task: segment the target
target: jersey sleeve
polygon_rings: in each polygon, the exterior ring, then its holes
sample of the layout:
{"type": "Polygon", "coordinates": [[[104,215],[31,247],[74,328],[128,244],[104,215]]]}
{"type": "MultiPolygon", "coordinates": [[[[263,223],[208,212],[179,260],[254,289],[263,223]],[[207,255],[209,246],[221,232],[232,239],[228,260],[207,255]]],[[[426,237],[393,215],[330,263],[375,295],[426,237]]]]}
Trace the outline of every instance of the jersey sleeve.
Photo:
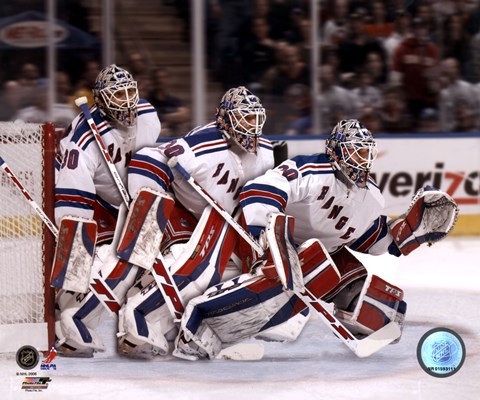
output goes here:
{"type": "Polygon", "coordinates": [[[193,156],[189,147],[183,139],[178,139],[153,148],[144,148],[139,151],[133,156],[128,169],[128,190],[133,199],[143,187],[146,187],[164,193],[172,191],[172,185],[174,181],[174,173],[168,165],[168,160],[173,157],[178,157],[179,162],[187,169],[191,161],[189,161],[193,156]]]}
{"type": "Polygon", "coordinates": [[[267,171],[265,174],[250,181],[242,188],[240,195],[240,202],[248,228],[254,236],[258,236],[267,224],[270,213],[281,212],[285,212],[288,201],[298,201],[301,194],[301,181],[302,177],[298,170],[296,163],[291,160],[287,160],[274,169],[267,171]]]}
{"type": "Polygon", "coordinates": [[[349,248],[362,253],[374,255],[381,255],[387,253],[399,257],[401,253],[395,243],[388,227],[387,222],[388,217],[384,215],[380,215],[360,237],[353,242],[349,244],[349,248]]]}
{"type": "Polygon", "coordinates": [[[61,219],[67,215],[93,219],[94,208],[94,204],[96,200],[96,192],[93,178],[99,162],[75,143],[75,142],[71,141],[62,146],[64,149],[59,171],[56,178],[55,197],[55,220],[58,226],[61,219]]]}

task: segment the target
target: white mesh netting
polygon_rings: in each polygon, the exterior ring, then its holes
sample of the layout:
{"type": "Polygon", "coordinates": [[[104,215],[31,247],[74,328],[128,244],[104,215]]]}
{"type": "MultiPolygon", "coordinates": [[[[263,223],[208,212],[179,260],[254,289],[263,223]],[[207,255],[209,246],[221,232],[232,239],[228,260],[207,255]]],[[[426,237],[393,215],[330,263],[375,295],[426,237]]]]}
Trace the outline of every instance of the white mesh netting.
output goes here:
{"type": "MultiPolygon", "coordinates": [[[[42,223],[22,194],[18,190],[4,171],[0,169],[0,324],[35,323],[44,321],[44,274],[43,269],[44,257],[42,223]]],[[[0,122],[0,155],[40,207],[43,207],[43,131],[41,125],[9,122],[0,122]]]]}

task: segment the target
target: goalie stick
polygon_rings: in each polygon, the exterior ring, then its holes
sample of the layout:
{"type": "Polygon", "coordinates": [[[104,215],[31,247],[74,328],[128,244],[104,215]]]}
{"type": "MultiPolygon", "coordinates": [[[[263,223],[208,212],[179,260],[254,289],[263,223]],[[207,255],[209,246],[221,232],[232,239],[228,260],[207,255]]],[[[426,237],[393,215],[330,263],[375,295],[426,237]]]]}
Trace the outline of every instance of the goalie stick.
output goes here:
{"type": "MultiPolygon", "coordinates": [[[[103,278],[97,272],[94,275],[90,277],[89,287],[103,306],[108,310],[110,314],[117,314],[120,308],[120,304],[116,296],[111,289],[105,282],[103,278]]],[[[41,219],[43,223],[47,226],[55,238],[58,239],[58,230],[55,225],[45,213],[41,207],[37,204],[28,191],[22,184],[17,177],[9,167],[3,158],[0,155],[0,166],[12,182],[22,194],[36,213],[41,219]]]]}
{"type": "MultiPolygon", "coordinates": [[[[302,292],[298,290],[293,291],[301,300],[321,316],[322,321],[328,326],[339,339],[343,341],[352,352],[361,358],[371,355],[395,340],[400,337],[401,331],[398,325],[393,321],[389,323],[377,331],[362,339],[357,338],[334,316],[333,312],[329,310],[330,306],[322,300],[316,298],[307,288],[303,287],[302,292]]],[[[197,193],[201,195],[214,209],[218,211],[233,228],[258,252],[260,256],[264,256],[264,250],[260,245],[221,205],[217,203],[187,171],[179,164],[177,159],[174,157],[169,160],[168,165],[178,171],[197,193]]]]}

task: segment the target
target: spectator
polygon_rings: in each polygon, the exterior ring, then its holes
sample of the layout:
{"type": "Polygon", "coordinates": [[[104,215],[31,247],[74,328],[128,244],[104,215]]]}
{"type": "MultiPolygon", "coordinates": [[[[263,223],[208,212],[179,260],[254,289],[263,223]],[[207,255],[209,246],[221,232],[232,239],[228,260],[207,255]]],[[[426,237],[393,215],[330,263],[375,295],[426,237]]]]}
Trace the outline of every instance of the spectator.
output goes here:
{"type": "Polygon", "coordinates": [[[336,46],[345,39],[347,34],[348,18],[348,12],[349,14],[348,5],[349,0],[333,0],[333,7],[334,11],[332,17],[327,19],[325,22],[323,30],[323,46],[336,46]]]}
{"type": "Polygon", "coordinates": [[[386,83],[388,79],[388,68],[383,53],[379,53],[376,51],[370,51],[366,56],[366,60],[364,69],[367,71],[371,78],[373,86],[377,86],[382,85],[386,83]]]}
{"type": "Polygon", "coordinates": [[[445,22],[442,48],[443,52],[443,58],[454,58],[457,60],[462,71],[462,75],[465,76],[468,70],[468,67],[471,59],[469,50],[471,37],[467,32],[464,23],[464,21],[461,14],[457,13],[448,17],[445,22]]]}
{"type": "Polygon", "coordinates": [[[393,31],[391,35],[385,39],[383,44],[387,54],[387,64],[390,69],[393,54],[395,50],[402,41],[406,39],[410,32],[411,19],[409,14],[400,10],[398,10],[394,22],[393,31]]]}
{"type": "Polygon", "coordinates": [[[127,65],[127,69],[135,78],[137,82],[137,86],[140,93],[147,98],[152,89],[151,74],[149,65],[145,58],[140,52],[134,52],[129,55],[127,65]]]}
{"type": "Polygon", "coordinates": [[[459,101],[455,106],[455,123],[454,132],[478,132],[478,126],[476,122],[477,118],[476,113],[476,109],[472,108],[471,103],[463,101],[459,101]]]}
{"type": "Polygon", "coordinates": [[[383,92],[383,103],[380,109],[380,114],[382,130],[389,133],[405,133],[411,131],[413,125],[411,116],[408,112],[406,103],[404,99],[403,92],[399,86],[387,86],[383,92]]]}
{"type": "MultiPolygon", "coordinates": [[[[368,71],[362,70],[358,75],[358,86],[353,89],[353,93],[358,97],[360,108],[371,107],[375,109],[379,109],[382,104],[382,94],[380,89],[372,85],[372,78],[368,71]]],[[[367,125],[366,123],[363,124],[367,125]]]]}
{"type": "Polygon", "coordinates": [[[147,99],[154,107],[156,110],[162,125],[162,137],[173,136],[177,136],[184,131],[183,126],[190,119],[190,112],[181,99],[171,94],[168,89],[169,75],[167,70],[163,68],[160,68],[153,71],[152,75],[153,89],[150,95],[147,99]]]}
{"type": "Polygon", "coordinates": [[[381,116],[379,112],[376,108],[367,105],[367,106],[362,107],[358,120],[363,124],[368,124],[370,131],[374,134],[378,133],[382,131],[382,125],[381,116]]]}
{"type": "Polygon", "coordinates": [[[347,118],[356,118],[359,111],[359,106],[358,99],[353,91],[349,91],[339,85],[336,80],[333,67],[327,64],[325,64],[320,67],[319,75],[320,81],[320,94],[317,107],[320,109],[320,124],[321,134],[330,131],[339,120],[347,118]]]}
{"type": "Polygon", "coordinates": [[[367,34],[371,37],[376,38],[383,42],[384,40],[392,34],[393,30],[393,23],[387,20],[387,15],[386,8],[384,2],[385,1],[375,0],[371,7],[371,16],[368,21],[365,25],[365,30],[367,34]]]}
{"type": "Polygon", "coordinates": [[[283,96],[289,86],[295,83],[301,83],[309,86],[310,78],[310,70],[308,65],[301,60],[298,48],[285,42],[281,42],[277,47],[276,56],[276,64],[266,72],[263,81],[263,86],[266,92],[274,95],[283,96]]]}
{"type": "Polygon", "coordinates": [[[396,74],[393,77],[392,82],[401,82],[404,90],[408,109],[415,120],[418,119],[420,113],[423,108],[436,107],[438,95],[433,89],[433,81],[438,78],[437,72],[439,63],[439,48],[428,39],[428,29],[423,20],[416,18],[413,21],[413,35],[401,42],[393,54],[392,65],[393,70],[396,74]]]}
{"type": "Polygon", "coordinates": [[[286,93],[287,97],[287,101],[290,106],[291,110],[289,118],[290,122],[285,133],[287,135],[303,135],[312,133],[312,109],[311,94],[308,86],[301,84],[293,84],[288,88],[286,93]]]}
{"type": "MultiPolygon", "coordinates": [[[[86,97],[88,101],[89,106],[93,105],[94,101],[93,96],[93,90],[95,85],[95,81],[101,69],[99,62],[95,60],[89,60],[85,62],[84,71],[81,80],[77,84],[74,91],[73,98],[75,99],[79,97],[86,97]]],[[[75,105],[72,101],[72,107],[75,107],[75,105]]]]}
{"type": "Polygon", "coordinates": [[[440,132],[440,126],[438,113],[436,109],[432,108],[425,108],[420,112],[419,119],[418,128],[418,132],[423,133],[435,133],[440,132]]]}
{"type": "Polygon", "coordinates": [[[253,91],[257,87],[261,86],[261,80],[266,71],[275,63],[275,43],[269,36],[269,27],[266,19],[262,17],[254,17],[252,24],[253,39],[247,42],[243,50],[243,59],[246,60],[243,70],[244,76],[244,81],[247,82],[247,87],[251,87],[253,91]]]}
{"type": "Polygon", "coordinates": [[[33,105],[37,101],[34,99],[36,90],[47,85],[47,79],[40,77],[40,72],[38,66],[33,63],[28,62],[21,65],[20,70],[20,74],[16,80],[6,82],[5,86],[8,93],[8,97],[13,113],[20,109],[33,105]]]}
{"type": "Polygon", "coordinates": [[[465,81],[460,78],[460,66],[458,60],[454,58],[449,58],[442,61],[442,74],[446,80],[446,87],[441,90],[440,95],[439,106],[441,118],[441,127],[444,132],[450,132],[454,131],[456,124],[455,117],[456,111],[456,106],[458,103],[467,104],[470,110],[478,110],[479,104],[475,87],[470,83],[465,81]]]}
{"type": "Polygon", "coordinates": [[[351,14],[349,21],[350,24],[347,39],[338,45],[338,51],[340,62],[340,70],[342,73],[349,72],[355,73],[364,67],[367,61],[367,55],[372,52],[375,52],[381,56],[383,65],[385,65],[385,53],[381,44],[378,40],[367,35],[364,26],[364,16],[359,14],[351,14]]]}

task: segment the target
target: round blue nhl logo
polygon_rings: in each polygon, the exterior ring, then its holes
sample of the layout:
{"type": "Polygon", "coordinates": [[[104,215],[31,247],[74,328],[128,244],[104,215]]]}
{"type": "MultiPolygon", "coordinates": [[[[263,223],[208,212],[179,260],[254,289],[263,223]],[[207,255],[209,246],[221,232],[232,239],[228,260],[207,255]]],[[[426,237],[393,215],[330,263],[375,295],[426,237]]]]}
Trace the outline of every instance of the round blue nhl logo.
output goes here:
{"type": "Polygon", "coordinates": [[[453,330],[446,328],[435,328],[424,334],[420,340],[417,347],[417,358],[419,363],[423,370],[432,376],[437,377],[447,377],[453,375],[460,369],[464,362],[466,354],[464,342],[460,336],[453,330]]]}

